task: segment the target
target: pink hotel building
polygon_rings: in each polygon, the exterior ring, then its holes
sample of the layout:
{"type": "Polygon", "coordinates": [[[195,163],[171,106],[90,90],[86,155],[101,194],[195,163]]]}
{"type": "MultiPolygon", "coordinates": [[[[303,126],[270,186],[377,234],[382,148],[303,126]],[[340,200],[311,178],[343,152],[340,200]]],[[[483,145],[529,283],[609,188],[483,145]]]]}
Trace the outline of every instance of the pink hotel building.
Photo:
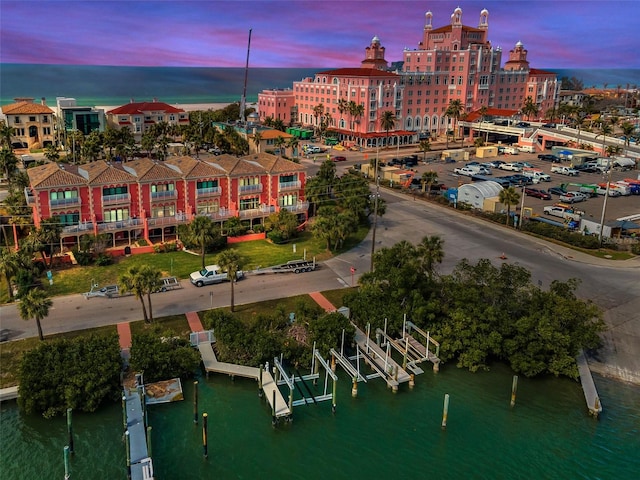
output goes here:
{"type": "Polygon", "coordinates": [[[346,68],[324,71],[294,83],[292,89],[266,90],[258,95],[259,118],[281,119],[285,124],[294,123],[315,127],[325,119],[342,140],[366,147],[385,144],[387,135],[380,124],[385,111],[392,111],[396,118],[395,129],[389,132],[389,143],[416,143],[422,131],[437,135],[452,127],[451,120],[445,114],[451,100],[459,100],[467,114],[485,107],[503,116],[516,116],[529,96],[537,106],[540,119],[556,104],[559,86],[555,73],[530,68],[526,50],[521,42],[517,42],[501,68],[502,52],[501,47],[493,47],[488,38],[488,10],[481,10],[478,27],[462,25],[462,9],[456,8],[451,16],[450,24],[435,29],[432,25],[432,13],[427,11],[421,40],[416,49],[404,49],[402,69],[391,73],[384,56],[385,50],[376,36],[365,50],[365,57],[359,68],[346,68]],[[355,117],[340,107],[346,101],[362,105],[364,113],[355,117]],[[324,116],[317,116],[313,109],[321,103],[324,107],[324,116]]]}

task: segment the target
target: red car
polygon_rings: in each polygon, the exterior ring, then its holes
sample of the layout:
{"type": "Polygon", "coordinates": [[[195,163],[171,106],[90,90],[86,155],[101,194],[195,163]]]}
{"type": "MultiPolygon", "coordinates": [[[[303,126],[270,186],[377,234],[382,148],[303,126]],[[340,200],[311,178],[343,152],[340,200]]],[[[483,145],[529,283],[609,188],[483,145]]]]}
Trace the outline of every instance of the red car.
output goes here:
{"type": "Polygon", "coordinates": [[[530,196],[537,198],[546,200],[550,200],[551,196],[548,192],[544,190],[540,190],[533,188],[525,188],[525,195],[530,196]]]}
{"type": "Polygon", "coordinates": [[[335,156],[330,159],[334,162],[339,162],[348,160],[343,156],[335,156]]]}

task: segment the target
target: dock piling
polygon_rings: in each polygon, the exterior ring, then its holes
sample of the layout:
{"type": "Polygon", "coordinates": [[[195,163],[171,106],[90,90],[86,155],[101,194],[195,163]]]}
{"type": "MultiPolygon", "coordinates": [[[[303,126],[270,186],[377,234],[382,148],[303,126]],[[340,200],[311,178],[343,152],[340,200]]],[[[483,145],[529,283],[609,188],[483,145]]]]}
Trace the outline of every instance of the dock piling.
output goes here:
{"type": "Polygon", "coordinates": [[[276,414],[276,391],[274,388],[273,392],[272,411],[272,426],[275,426],[276,424],[277,419],[276,414]]]}
{"type": "Polygon", "coordinates": [[[333,381],[332,400],[332,413],[334,413],[335,415],[336,409],[336,391],[337,383],[335,379],[333,381]]]}
{"type": "Polygon", "coordinates": [[[130,441],[130,434],[128,430],[125,433],[126,455],[126,462],[128,474],[128,479],[130,480],[131,478],[131,462],[130,441]]]}
{"type": "Polygon", "coordinates": [[[125,431],[127,428],[127,420],[126,401],[126,397],[124,394],[122,397],[122,405],[123,423],[123,427],[125,431]]]}
{"type": "Polygon", "coordinates": [[[262,398],[263,392],[263,371],[264,367],[263,364],[260,364],[259,371],[258,384],[258,388],[259,392],[258,393],[260,398],[262,398]]]}
{"type": "Polygon", "coordinates": [[[443,430],[446,429],[448,413],[449,403],[449,394],[445,394],[444,399],[443,415],[442,420],[442,424],[441,426],[443,430]]]}
{"type": "Polygon", "coordinates": [[[352,397],[357,397],[358,390],[357,383],[357,378],[358,377],[354,376],[352,382],[353,382],[352,387],[352,397]]]}
{"type": "Polygon", "coordinates": [[[515,406],[518,378],[517,374],[513,376],[511,397],[510,406],[513,407],[515,406]]]}
{"type": "Polygon", "coordinates": [[[152,428],[151,426],[147,426],[146,432],[147,448],[148,453],[148,457],[152,458],[152,454],[151,435],[152,428]]]}
{"type": "Polygon", "coordinates": [[[197,425],[198,421],[198,385],[199,385],[198,381],[193,381],[194,387],[194,397],[193,401],[194,413],[194,424],[197,425]]]}
{"type": "Polygon", "coordinates": [[[208,444],[207,431],[208,423],[207,418],[208,420],[208,415],[206,412],[202,414],[203,427],[202,428],[203,453],[205,459],[209,458],[208,457],[208,444]]]}
{"type": "Polygon", "coordinates": [[[69,480],[70,478],[70,465],[69,458],[70,448],[69,446],[65,446],[63,450],[64,462],[64,466],[65,474],[64,478],[65,480],[69,480]]]}
{"type": "Polygon", "coordinates": [[[68,441],[69,453],[74,454],[74,442],[73,438],[72,419],[72,409],[68,407],[67,412],[67,423],[68,437],[68,441]]]}

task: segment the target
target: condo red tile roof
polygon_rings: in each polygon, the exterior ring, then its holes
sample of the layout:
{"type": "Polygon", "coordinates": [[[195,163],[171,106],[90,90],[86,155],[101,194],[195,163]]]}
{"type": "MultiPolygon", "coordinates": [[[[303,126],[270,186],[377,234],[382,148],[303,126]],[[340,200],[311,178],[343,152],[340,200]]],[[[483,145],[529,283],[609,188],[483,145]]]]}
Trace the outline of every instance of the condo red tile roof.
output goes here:
{"type": "Polygon", "coordinates": [[[225,176],[226,172],[221,168],[210,163],[192,158],[188,156],[182,156],[180,157],[171,157],[165,161],[165,164],[172,165],[180,171],[184,178],[191,179],[198,179],[225,176]]]}
{"type": "Polygon", "coordinates": [[[85,184],[85,178],[75,172],[76,168],[68,165],[59,165],[55,163],[49,163],[28,169],[27,172],[30,182],[31,188],[47,188],[72,186],[85,184]]]}
{"type": "Polygon", "coordinates": [[[160,162],[156,162],[147,158],[143,158],[126,163],[124,167],[126,171],[129,171],[137,177],[139,182],[161,181],[181,178],[180,174],[174,169],[164,165],[160,162]]]}
{"type": "Polygon", "coordinates": [[[531,75],[538,75],[542,74],[549,75],[556,75],[556,73],[539,69],[530,68],[529,73],[531,75]]]}
{"type": "MultiPolygon", "coordinates": [[[[510,117],[517,114],[519,110],[502,109],[492,108],[488,108],[485,113],[485,117],[490,116],[506,117],[510,117]]],[[[482,117],[482,116],[479,110],[474,111],[466,115],[465,121],[472,122],[482,117]]]]}
{"type": "Polygon", "coordinates": [[[177,108],[163,102],[155,102],[134,102],[127,104],[121,106],[107,112],[107,114],[116,115],[128,115],[141,114],[154,111],[161,111],[167,113],[184,113],[185,110],[177,108]]]}

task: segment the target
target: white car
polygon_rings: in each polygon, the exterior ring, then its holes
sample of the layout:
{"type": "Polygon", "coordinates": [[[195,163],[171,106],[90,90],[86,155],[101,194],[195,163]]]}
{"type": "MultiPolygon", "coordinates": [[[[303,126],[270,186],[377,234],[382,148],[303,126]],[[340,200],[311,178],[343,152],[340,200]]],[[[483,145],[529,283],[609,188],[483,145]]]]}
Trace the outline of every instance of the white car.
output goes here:
{"type": "Polygon", "coordinates": [[[505,163],[500,165],[499,168],[503,170],[514,171],[518,172],[522,171],[522,166],[516,163],[511,162],[513,163],[505,163]]]}
{"type": "Polygon", "coordinates": [[[459,167],[454,169],[454,173],[465,176],[472,176],[478,174],[478,173],[477,169],[474,169],[470,167],[459,167]]]}
{"type": "Polygon", "coordinates": [[[559,201],[572,204],[573,203],[585,201],[588,197],[584,194],[579,192],[567,192],[559,197],[559,201]]]}

